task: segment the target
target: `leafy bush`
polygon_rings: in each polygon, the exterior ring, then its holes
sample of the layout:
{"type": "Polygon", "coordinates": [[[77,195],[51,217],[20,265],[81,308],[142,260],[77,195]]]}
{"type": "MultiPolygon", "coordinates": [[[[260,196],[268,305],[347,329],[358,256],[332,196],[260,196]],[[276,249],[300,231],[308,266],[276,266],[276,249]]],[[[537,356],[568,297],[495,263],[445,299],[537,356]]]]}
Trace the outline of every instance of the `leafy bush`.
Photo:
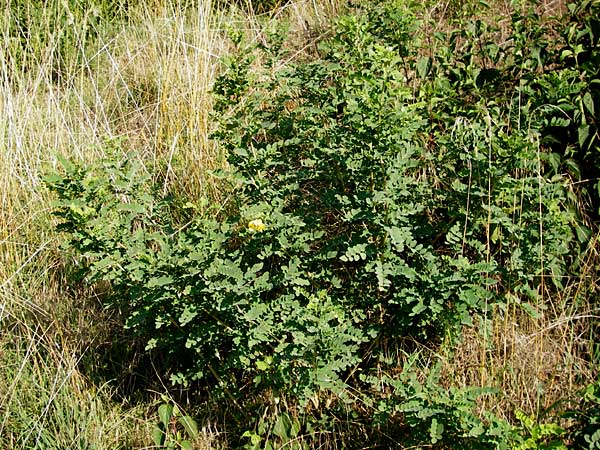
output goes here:
{"type": "MultiPolygon", "coordinates": [[[[218,174],[231,189],[231,204],[210,206],[204,200],[166,199],[157,194],[139,166],[114,157],[87,167],[64,161],[64,174],[47,177],[47,184],[59,195],[55,210],[68,237],[66,248],[83,255],[82,270],[92,282],[110,282],[113,293],[108,302],[128,314],[127,326],[146,341],[148,351],[159,351],[168,357],[165,369],[178,384],[201,381],[223,393],[269,391],[276,397],[284,394],[304,406],[328,392],[350,403],[347,386],[356,382],[355,369],[369,369],[368,358],[381,343],[407,337],[433,343],[509,299],[541,305],[542,291],[560,287],[587,236],[570,204],[577,200],[568,189],[569,177],[556,169],[554,156],[543,147],[544,123],[532,120],[522,127],[517,107],[508,96],[514,74],[534,77],[537,50],[524,55],[515,34],[515,47],[501,49],[485,39],[492,31],[476,20],[461,30],[435,36],[439,43],[424,57],[417,17],[402,1],[369,2],[341,19],[311,58],[295,58],[285,52],[280,36],[229,61],[215,86],[217,128],[213,136],[226,152],[230,168],[218,174]]],[[[400,400],[383,411],[400,411],[406,423],[434,442],[454,440],[485,448],[502,443],[505,436],[472,413],[475,397],[468,390],[446,393],[438,386],[421,389],[414,379],[404,388],[401,381],[388,381],[400,400]]],[[[262,439],[249,432],[251,443],[262,439]]]]}

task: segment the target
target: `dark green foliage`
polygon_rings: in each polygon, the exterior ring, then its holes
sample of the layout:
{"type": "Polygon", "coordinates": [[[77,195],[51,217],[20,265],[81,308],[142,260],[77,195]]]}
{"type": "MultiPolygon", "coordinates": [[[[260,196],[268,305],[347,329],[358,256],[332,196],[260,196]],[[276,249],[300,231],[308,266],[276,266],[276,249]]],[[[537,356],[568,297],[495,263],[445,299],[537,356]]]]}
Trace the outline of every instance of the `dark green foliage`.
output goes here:
{"type": "Polygon", "coordinates": [[[596,449],[600,449],[600,380],[587,386],[580,398],[575,401],[576,406],[566,412],[565,417],[575,421],[574,425],[568,429],[569,439],[572,444],[570,448],[591,450],[596,449]]]}
{"type": "MultiPolygon", "coordinates": [[[[554,170],[568,170],[572,176],[585,182],[584,186],[591,197],[594,215],[598,213],[600,205],[597,180],[600,176],[600,141],[597,112],[600,106],[600,3],[594,0],[571,3],[568,8],[569,12],[559,30],[555,30],[546,22],[533,15],[528,18],[526,30],[532,30],[538,36],[554,36],[559,33],[558,42],[551,43],[548,39],[537,38],[537,49],[522,61],[522,75],[518,81],[518,100],[521,110],[519,126],[532,126],[540,130],[543,144],[554,152],[554,170]]],[[[532,48],[530,34],[525,34],[520,41],[523,48],[532,48]]],[[[522,23],[524,19],[514,18],[515,26],[522,23]]]]}
{"type": "MultiPolygon", "coordinates": [[[[458,448],[508,448],[519,436],[509,425],[490,416],[481,418],[474,413],[478,391],[442,389],[434,376],[423,385],[408,368],[400,378],[373,378],[371,365],[381,352],[381,344],[408,338],[434,345],[494,306],[516,301],[543,308],[543,294],[563,287],[589,234],[572,207],[578,200],[556,154],[547,146],[548,120],[540,106],[534,106],[534,87],[571,72],[551,67],[544,31],[529,26],[534,16],[514,16],[512,46],[501,48],[491,39],[492,30],[480,21],[467,22],[463,28],[433,37],[435,44],[424,50],[416,15],[403,1],[369,2],[339,20],[312,60],[297,60],[286,54],[280,36],[229,61],[214,88],[217,127],[213,137],[226,152],[230,170],[218,174],[232,186],[232,203],[211,208],[199,201],[170,204],[154,192],[148,178],[128,160],[110,159],[86,168],[64,161],[65,175],[52,175],[46,182],[60,197],[55,210],[68,237],[66,247],[83,255],[82,270],[92,281],[110,282],[114,293],[108,304],[127,313],[127,327],[147,342],[147,350],[163,353],[172,380],[185,385],[200,381],[219,395],[244,399],[267,391],[276,399],[284,397],[304,411],[332,393],[336,402],[356,407],[349,394],[364,388],[375,400],[361,395],[378,427],[408,426],[415,445],[430,443],[458,448]],[[521,101],[512,100],[516,88],[521,101]]],[[[262,445],[265,433],[274,433],[283,445],[301,432],[296,417],[279,415],[273,421],[246,433],[250,447],[262,445]]]]}

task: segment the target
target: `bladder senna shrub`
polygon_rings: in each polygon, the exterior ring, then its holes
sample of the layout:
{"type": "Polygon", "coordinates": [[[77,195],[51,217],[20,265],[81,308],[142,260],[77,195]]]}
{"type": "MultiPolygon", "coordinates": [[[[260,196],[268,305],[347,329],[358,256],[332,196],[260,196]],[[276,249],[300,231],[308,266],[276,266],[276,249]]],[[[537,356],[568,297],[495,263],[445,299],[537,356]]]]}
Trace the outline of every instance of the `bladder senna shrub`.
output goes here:
{"type": "Polygon", "coordinates": [[[127,326],[152,344],[147,347],[171,357],[165,370],[179,383],[202,380],[206,386],[254,386],[306,400],[328,390],[343,399],[356,371],[368,368],[369,355],[386,341],[408,337],[433,342],[509,297],[535,298],[548,274],[566,274],[574,245],[575,218],[570,211],[563,177],[549,176],[536,131],[510,124],[515,114],[509,101],[501,107],[493,95],[503,78],[479,83],[471,79],[481,58],[464,57],[464,74],[447,72],[461,52],[440,52],[435,61],[421,61],[415,14],[393,2],[377,2],[340,20],[312,59],[296,60],[278,44],[266,44],[225,62],[226,68],[214,87],[217,128],[213,137],[226,153],[237,201],[228,213],[191,217],[185,228],[176,223],[171,209],[131,162],[112,159],[85,168],[65,161],[65,174],[49,177],[48,184],[59,195],[56,212],[69,239],[67,246],[84,256],[88,278],[110,282],[115,294],[108,302],[128,312],[127,326]]]}

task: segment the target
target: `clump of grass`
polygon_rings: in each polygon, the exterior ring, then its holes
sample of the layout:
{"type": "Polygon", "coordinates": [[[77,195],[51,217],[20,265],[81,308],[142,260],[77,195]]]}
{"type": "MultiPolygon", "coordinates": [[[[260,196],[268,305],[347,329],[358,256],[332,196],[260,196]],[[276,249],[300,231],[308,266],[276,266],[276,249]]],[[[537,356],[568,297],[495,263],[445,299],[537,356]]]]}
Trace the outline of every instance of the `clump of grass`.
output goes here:
{"type": "Polygon", "coordinates": [[[57,340],[51,325],[32,327],[24,323],[18,323],[9,328],[4,328],[5,335],[1,343],[3,350],[0,357],[3,376],[0,385],[0,444],[4,448],[56,449],[66,448],[77,449],[95,448],[104,449],[126,448],[142,443],[146,434],[139,409],[127,409],[112,401],[112,394],[109,386],[94,387],[83,378],[78,370],[79,352],[66,348],[57,340]]]}
{"type": "Polygon", "coordinates": [[[515,301],[503,308],[494,310],[487,321],[479,322],[476,327],[464,329],[460,342],[444,357],[445,373],[449,384],[462,387],[471,386],[485,387],[490,386],[498,389],[498,395],[491,398],[482,398],[481,408],[508,420],[512,419],[514,411],[519,410],[535,417],[558,412],[570,404],[564,401],[576,399],[582,389],[596,380],[598,372],[597,334],[600,311],[596,299],[599,286],[594,273],[598,266],[598,236],[592,239],[584,258],[580,275],[571,279],[560,296],[555,294],[546,304],[541,304],[533,309],[515,301]]]}

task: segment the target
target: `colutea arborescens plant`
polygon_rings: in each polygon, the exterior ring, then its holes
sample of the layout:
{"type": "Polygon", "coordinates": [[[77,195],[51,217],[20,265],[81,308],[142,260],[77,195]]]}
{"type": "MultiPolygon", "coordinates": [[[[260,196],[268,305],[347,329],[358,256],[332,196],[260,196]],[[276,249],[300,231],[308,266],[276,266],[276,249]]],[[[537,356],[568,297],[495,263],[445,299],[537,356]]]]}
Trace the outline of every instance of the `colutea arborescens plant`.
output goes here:
{"type": "MultiPolygon", "coordinates": [[[[186,384],[197,380],[231,394],[231,387],[282,393],[304,404],[325,392],[349,402],[348,387],[361,385],[355,373],[370,371],[369,361],[383,343],[404,338],[434,343],[488,312],[492,305],[539,300],[540,293],[560,286],[586,234],[569,206],[572,198],[565,175],[557,172],[540,139],[540,130],[515,123],[517,115],[509,98],[510,51],[484,43],[488,31],[480,22],[453,34],[437,34],[438,45],[424,58],[418,20],[402,1],[371,2],[340,19],[309,58],[293,58],[277,36],[224,62],[224,71],[215,84],[215,141],[227,155],[228,169],[217,175],[227,180],[236,201],[219,209],[197,212],[193,200],[178,212],[154,191],[148,178],[127,159],[112,158],[87,167],[64,161],[64,173],[47,178],[48,185],[59,195],[55,211],[68,238],[66,247],[84,256],[84,271],[91,281],[109,281],[113,290],[108,302],[128,313],[127,326],[146,341],[148,350],[170,356],[167,371],[175,382],[186,384]],[[174,217],[186,217],[183,226],[174,217]]],[[[455,406],[448,406],[449,413],[430,422],[430,436],[443,443],[441,422],[454,414],[455,406]]],[[[456,439],[466,426],[453,424],[456,439]]],[[[482,425],[471,415],[463,424],[482,425]]]]}

